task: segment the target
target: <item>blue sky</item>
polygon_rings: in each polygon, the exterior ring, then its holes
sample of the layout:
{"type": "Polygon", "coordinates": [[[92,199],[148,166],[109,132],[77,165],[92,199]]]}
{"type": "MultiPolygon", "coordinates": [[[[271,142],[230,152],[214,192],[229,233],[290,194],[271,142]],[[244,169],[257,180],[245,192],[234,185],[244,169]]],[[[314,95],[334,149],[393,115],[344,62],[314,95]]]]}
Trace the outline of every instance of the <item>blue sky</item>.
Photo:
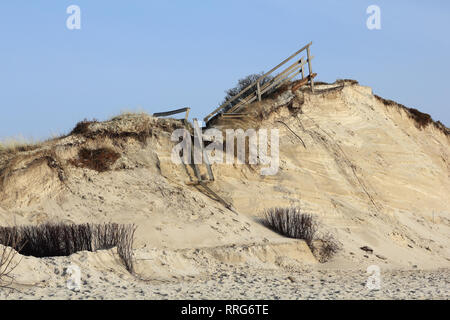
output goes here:
{"type": "Polygon", "coordinates": [[[125,1],[59,0],[31,1],[1,1],[0,9],[0,139],[17,136],[39,139],[58,133],[66,133],[83,118],[103,120],[124,110],[142,109],[151,113],[187,106],[192,108],[192,116],[202,118],[223,99],[225,90],[233,86],[238,79],[251,73],[266,71],[308,42],[313,41],[312,52],[315,57],[313,68],[319,80],[331,82],[338,78],[352,78],[374,89],[375,93],[430,114],[434,119],[450,125],[448,78],[450,74],[450,1],[379,1],[375,0],[333,1],[246,0],[208,1],[171,1],[133,0],[125,1]],[[368,30],[366,26],[366,8],[373,3],[381,8],[381,30],[368,30]],[[66,29],[66,8],[73,3],[81,8],[81,30],[66,29]]]}

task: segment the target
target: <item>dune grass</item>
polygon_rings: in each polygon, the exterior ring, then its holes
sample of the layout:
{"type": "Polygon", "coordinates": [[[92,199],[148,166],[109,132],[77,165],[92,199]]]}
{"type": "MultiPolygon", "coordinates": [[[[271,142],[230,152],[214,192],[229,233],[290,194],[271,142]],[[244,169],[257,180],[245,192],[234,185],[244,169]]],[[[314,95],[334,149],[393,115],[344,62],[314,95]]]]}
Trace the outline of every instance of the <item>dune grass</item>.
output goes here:
{"type": "Polygon", "coordinates": [[[124,225],[115,223],[95,224],[88,223],[84,224],[61,224],[48,223],[37,226],[33,225],[14,227],[0,227],[0,244],[11,247],[21,254],[26,256],[43,257],[67,256],[80,251],[92,251],[110,249],[117,246],[118,254],[127,269],[130,273],[134,272],[133,256],[132,251],[136,226],[134,225],[124,225]],[[10,239],[14,239],[13,243],[10,239]]]}
{"type": "Polygon", "coordinates": [[[313,215],[303,212],[299,207],[291,207],[289,208],[272,208],[265,211],[263,216],[262,223],[264,225],[268,228],[282,235],[290,238],[301,239],[305,241],[316,258],[322,263],[326,262],[332,258],[340,249],[340,244],[331,233],[327,233],[320,235],[318,232],[318,223],[313,215]]]}
{"type": "Polygon", "coordinates": [[[19,137],[13,137],[7,138],[0,140],[0,153],[7,152],[13,153],[15,152],[26,151],[35,149],[38,145],[42,143],[42,141],[40,141],[32,139],[27,139],[21,136],[17,136],[19,137]]]}

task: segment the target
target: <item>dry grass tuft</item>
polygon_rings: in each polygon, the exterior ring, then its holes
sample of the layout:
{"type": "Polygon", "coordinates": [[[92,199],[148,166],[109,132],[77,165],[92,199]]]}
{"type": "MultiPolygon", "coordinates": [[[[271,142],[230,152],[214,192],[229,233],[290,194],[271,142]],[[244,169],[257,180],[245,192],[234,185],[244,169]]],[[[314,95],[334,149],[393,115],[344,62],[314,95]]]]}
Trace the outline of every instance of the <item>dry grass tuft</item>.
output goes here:
{"type": "Polygon", "coordinates": [[[108,122],[119,122],[129,117],[136,117],[142,116],[141,121],[136,122],[135,126],[130,131],[130,128],[123,130],[106,126],[100,129],[94,130],[90,127],[93,124],[100,123],[96,120],[90,121],[85,120],[78,123],[74,129],[72,130],[71,134],[76,135],[80,135],[88,139],[107,138],[113,140],[117,140],[129,138],[132,138],[144,144],[146,143],[147,139],[152,136],[152,129],[151,125],[149,121],[145,119],[146,114],[124,113],[113,118],[108,122]]]}
{"type": "Polygon", "coordinates": [[[3,153],[7,153],[14,154],[18,152],[32,151],[33,150],[37,149],[42,142],[29,140],[20,137],[18,138],[11,138],[0,141],[0,154],[3,153]]]}
{"type": "Polygon", "coordinates": [[[312,247],[312,251],[314,255],[319,261],[319,262],[324,263],[330,260],[341,248],[339,243],[332,234],[326,233],[325,235],[321,236],[318,240],[314,241],[314,243],[312,247]]]}
{"type": "Polygon", "coordinates": [[[51,224],[50,223],[37,226],[0,227],[0,244],[8,245],[16,251],[25,256],[44,257],[67,256],[80,251],[92,251],[110,249],[117,246],[119,256],[127,269],[130,273],[134,273],[134,269],[132,249],[136,227],[133,225],[120,225],[115,223],[99,224],[51,224]],[[11,239],[16,239],[12,243],[11,239]]]}
{"type": "Polygon", "coordinates": [[[301,239],[305,241],[318,261],[322,263],[329,261],[341,248],[339,242],[329,233],[322,236],[318,235],[318,224],[312,214],[302,213],[300,208],[292,207],[290,208],[272,208],[265,211],[262,221],[263,225],[282,235],[292,238],[301,239]]]}
{"type": "Polygon", "coordinates": [[[290,207],[292,208],[272,208],[265,211],[264,215],[263,224],[267,227],[280,234],[292,238],[301,239],[305,240],[308,244],[311,244],[317,231],[317,224],[311,214],[302,213],[300,208],[290,207]]]}
{"type": "Polygon", "coordinates": [[[109,120],[112,121],[119,120],[125,117],[136,116],[149,116],[149,113],[145,110],[141,108],[136,108],[138,109],[125,109],[121,110],[119,114],[116,114],[110,117],[109,120]]]}

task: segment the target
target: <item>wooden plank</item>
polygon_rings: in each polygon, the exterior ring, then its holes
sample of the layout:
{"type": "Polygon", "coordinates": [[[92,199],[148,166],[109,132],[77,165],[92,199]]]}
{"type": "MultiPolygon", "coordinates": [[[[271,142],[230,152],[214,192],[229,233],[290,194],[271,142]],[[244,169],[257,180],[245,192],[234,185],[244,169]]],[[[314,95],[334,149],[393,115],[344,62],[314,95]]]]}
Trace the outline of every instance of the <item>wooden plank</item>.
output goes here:
{"type": "MultiPolygon", "coordinates": [[[[264,85],[261,91],[261,94],[263,94],[267,92],[267,91],[280,85],[284,82],[286,78],[288,78],[291,73],[296,71],[298,67],[302,67],[307,63],[304,59],[302,63],[301,60],[296,63],[293,64],[287,69],[281,73],[271,82],[264,85]]],[[[250,95],[247,99],[236,105],[225,113],[234,112],[238,110],[244,105],[251,103],[256,100],[256,98],[251,96],[250,95]]],[[[315,57],[313,56],[312,55],[311,60],[315,57]]]]}
{"type": "Polygon", "coordinates": [[[260,83],[258,80],[257,85],[257,89],[258,101],[261,101],[261,92],[260,87],[260,83]]]}
{"type": "Polygon", "coordinates": [[[188,118],[190,110],[190,108],[187,108],[185,116],[185,123],[188,123],[188,118]]]}
{"type": "Polygon", "coordinates": [[[190,108],[181,108],[176,110],[165,112],[154,113],[153,116],[156,117],[160,117],[172,115],[184,112],[189,112],[190,108]]]}
{"type": "Polygon", "coordinates": [[[208,181],[202,180],[204,181],[185,181],[185,184],[188,185],[192,185],[197,186],[195,185],[205,184],[213,182],[214,181],[208,181]]]}
{"type": "Polygon", "coordinates": [[[301,69],[302,79],[306,78],[305,77],[304,70],[304,65],[302,65],[301,69]]]}
{"type": "Polygon", "coordinates": [[[266,89],[274,83],[279,81],[290,71],[297,68],[301,67],[302,59],[300,59],[292,64],[282,72],[275,77],[272,82],[268,83],[265,84],[262,88],[262,93],[266,92],[267,91],[266,89]]]}
{"type": "Polygon", "coordinates": [[[314,92],[314,77],[311,77],[313,73],[312,72],[311,60],[312,60],[310,52],[310,48],[308,46],[307,50],[307,54],[308,64],[310,80],[311,87],[311,91],[314,92]]]}
{"type": "Polygon", "coordinates": [[[284,80],[282,82],[280,85],[281,86],[285,83],[287,83],[293,79],[294,78],[301,73],[301,69],[299,69],[299,70],[284,80]]]}
{"type": "MultiPolygon", "coordinates": [[[[261,94],[264,94],[266,92],[279,84],[287,77],[298,68],[299,68],[306,64],[306,61],[301,62],[301,58],[300,60],[294,63],[289,67],[281,73],[274,78],[271,82],[265,84],[261,89],[261,94]]],[[[240,108],[244,105],[248,104],[256,100],[256,96],[252,94],[242,101],[227,111],[226,113],[234,112],[240,108]]],[[[315,57],[311,57],[312,60],[315,57]]]]}
{"type": "Polygon", "coordinates": [[[196,137],[199,146],[201,150],[203,157],[203,163],[205,163],[210,181],[214,181],[214,177],[209,160],[206,149],[204,147],[202,135],[202,131],[200,127],[197,119],[193,119],[195,133],[194,136],[194,140],[196,137]]]}
{"type": "Polygon", "coordinates": [[[203,188],[204,188],[215,197],[216,197],[218,201],[222,203],[226,208],[235,212],[234,209],[230,203],[228,203],[221,197],[206,185],[204,181],[200,182],[200,184],[203,188]]]}
{"type": "MultiPolygon", "coordinates": [[[[199,166],[193,162],[193,166],[195,174],[199,182],[203,181],[202,180],[201,174],[200,173],[199,166]]],[[[194,148],[191,148],[192,156],[192,160],[194,157],[194,148]]]]}
{"type": "MultiPolygon", "coordinates": [[[[286,78],[293,72],[298,68],[303,67],[306,63],[306,61],[301,59],[297,62],[297,66],[294,64],[281,73],[275,78],[273,82],[262,88],[262,94],[266,92],[274,86],[272,85],[276,82],[277,84],[279,81],[283,81],[283,78],[286,78]]],[[[311,59],[314,59],[314,56],[312,56],[311,59]]]]}
{"type": "Polygon", "coordinates": [[[308,48],[312,45],[312,41],[305,46],[289,57],[287,58],[282,62],[265,74],[264,76],[266,76],[270,74],[277,69],[289,61],[294,57],[296,56],[303,51],[308,48]]]}
{"type": "Polygon", "coordinates": [[[268,87],[264,89],[263,93],[267,92],[268,91],[273,88],[275,88],[280,86],[294,73],[298,74],[300,71],[302,66],[300,64],[288,72],[282,75],[277,81],[273,83],[268,87]]]}
{"type": "MultiPolygon", "coordinates": [[[[240,92],[242,93],[246,91],[255,85],[255,82],[261,81],[263,79],[274,71],[276,70],[286,63],[299,54],[306,49],[309,48],[310,45],[312,45],[312,42],[311,42],[287,58],[279,64],[273,68],[247,87],[242,91],[240,92]]],[[[289,68],[293,66],[298,63],[300,62],[298,61],[290,66],[289,68]]],[[[228,102],[230,102],[235,99],[233,99],[228,102]]]]}
{"type": "MultiPolygon", "coordinates": [[[[201,182],[202,180],[202,178],[200,172],[199,166],[197,164],[196,165],[194,160],[195,158],[195,149],[193,145],[191,148],[191,156],[192,166],[194,170],[195,175],[198,181],[201,182]]],[[[189,133],[189,138],[191,138],[191,136],[189,133]]]]}

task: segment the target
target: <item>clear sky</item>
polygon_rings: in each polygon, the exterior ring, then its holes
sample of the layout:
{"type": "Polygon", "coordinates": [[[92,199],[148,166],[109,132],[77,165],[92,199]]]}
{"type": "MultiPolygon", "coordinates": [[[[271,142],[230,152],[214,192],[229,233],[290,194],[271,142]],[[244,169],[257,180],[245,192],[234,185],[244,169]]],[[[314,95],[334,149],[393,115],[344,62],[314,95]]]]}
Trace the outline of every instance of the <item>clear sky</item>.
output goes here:
{"type": "Polygon", "coordinates": [[[192,108],[192,116],[201,118],[214,109],[223,98],[225,90],[233,86],[238,79],[251,73],[266,71],[307,43],[312,40],[313,70],[318,73],[318,80],[332,82],[338,78],[352,78],[374,89],[375,93],[430,114],[434,119],[450,125],[449,101],[450,51],[450,1],[374,0],[297,1],[281,0],[166,1],[138,0],[118,1],[108,0],[49,0],[35,1],[16,0],[0,2],[0,139],[22,135],[28,138],[41,139],[53,134],[66,133],[83,118],[103,120],[124,110],[144,109],[150,113],[188,106],[192,108]],[[67,7],[74,4],[81,8],[81,30],[70,30],[66,27],[67,7]],[[373,3],[381,8],[381,30],[368,30],[366,8],[373,3]]]}

